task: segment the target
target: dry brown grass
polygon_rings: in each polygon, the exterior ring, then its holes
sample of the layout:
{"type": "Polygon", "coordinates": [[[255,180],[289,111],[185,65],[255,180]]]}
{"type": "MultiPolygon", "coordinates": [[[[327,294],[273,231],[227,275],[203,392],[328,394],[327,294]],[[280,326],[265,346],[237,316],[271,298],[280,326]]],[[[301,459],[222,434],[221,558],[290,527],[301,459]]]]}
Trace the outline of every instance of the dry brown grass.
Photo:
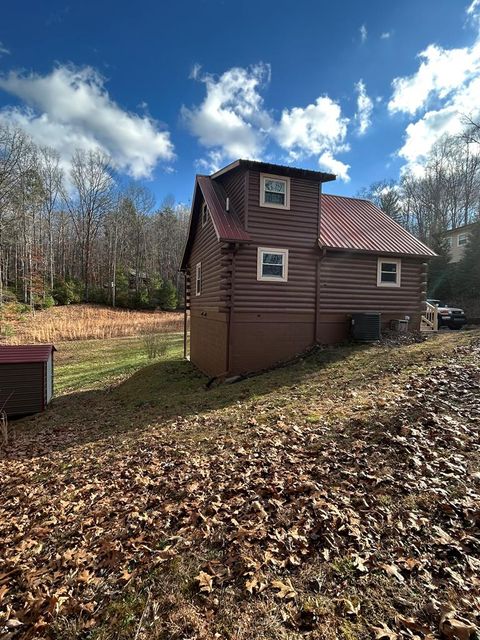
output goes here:
{"type": "Polygon", "coordinates": [[[134,311],[110,308],[97,305],[73,305],[53,308],[33,314],[24,314],[8,319],[9,331],[3,342],[7,344],[36,343],[44,343],[93,339],[102,339],[159,333],[181,332],[183,325],[183,316],[182,312],[134,311]]]}

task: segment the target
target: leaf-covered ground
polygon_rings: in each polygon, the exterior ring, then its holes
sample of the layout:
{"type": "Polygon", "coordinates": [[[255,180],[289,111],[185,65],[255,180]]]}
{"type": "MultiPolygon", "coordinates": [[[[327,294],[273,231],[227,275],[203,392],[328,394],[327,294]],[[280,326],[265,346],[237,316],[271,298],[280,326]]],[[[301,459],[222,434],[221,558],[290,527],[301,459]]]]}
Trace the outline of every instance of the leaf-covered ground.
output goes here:
{"type": "Polygon", "coordinates": [[[480,333],[474,331],[443,334],[420,344],[322,349],[299,363],[232,385],[204,391],[205,379],[179,360],[147,367],[120,385],[60,397],[45,415],[17,424],[15,440],[0,460],[2,499],[0,510],[0,633],[7,638],[92,638],[233,639],[438,638],[441,619],[444,632],[457,624],[466,640],[480,622],[480,333]]]}

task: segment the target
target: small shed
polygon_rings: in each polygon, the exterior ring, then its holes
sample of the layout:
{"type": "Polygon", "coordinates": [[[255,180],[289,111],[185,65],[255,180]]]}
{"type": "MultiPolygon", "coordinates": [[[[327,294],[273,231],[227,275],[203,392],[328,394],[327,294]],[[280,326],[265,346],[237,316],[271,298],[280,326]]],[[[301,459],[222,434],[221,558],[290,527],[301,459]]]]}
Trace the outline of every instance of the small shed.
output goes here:
{"type": "Polygon", "coordinates": [[[31,414],[43,411],[52,399],[53,393],[53,354],[56,349],[53,344],[36,344],[34,345],[16,345],[0,346],[0,409],[6,412],[8,417],[31,414]]]}

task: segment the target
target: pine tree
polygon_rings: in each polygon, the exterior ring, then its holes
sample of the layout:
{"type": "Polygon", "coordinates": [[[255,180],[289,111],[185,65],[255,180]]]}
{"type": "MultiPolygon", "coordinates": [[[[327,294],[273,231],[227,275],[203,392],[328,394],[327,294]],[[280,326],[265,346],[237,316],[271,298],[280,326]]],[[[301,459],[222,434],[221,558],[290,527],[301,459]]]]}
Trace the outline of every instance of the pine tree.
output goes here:
{"type": "Polygon", "coordinates": [[[175,310],[177,307],[178,298],[176,288],[170,280],[165,280],[159,290],[158,298],[160,307],[164,310],[175,310]]]}

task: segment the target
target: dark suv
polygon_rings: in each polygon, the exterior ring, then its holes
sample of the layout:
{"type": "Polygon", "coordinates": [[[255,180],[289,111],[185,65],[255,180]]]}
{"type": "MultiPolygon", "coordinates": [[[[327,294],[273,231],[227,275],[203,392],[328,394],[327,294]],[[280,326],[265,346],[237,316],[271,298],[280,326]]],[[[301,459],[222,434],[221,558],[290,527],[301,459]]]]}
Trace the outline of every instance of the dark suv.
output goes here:
{"type": "Polygon", "coordinates": [[[462,309],[453,307],[448,304],[436,299],[427,299],[430,304],[438,306],[438,328],[447,327],[451,329],[460,329],[467,323],[467,319],[463,310],[462,309]]]}

